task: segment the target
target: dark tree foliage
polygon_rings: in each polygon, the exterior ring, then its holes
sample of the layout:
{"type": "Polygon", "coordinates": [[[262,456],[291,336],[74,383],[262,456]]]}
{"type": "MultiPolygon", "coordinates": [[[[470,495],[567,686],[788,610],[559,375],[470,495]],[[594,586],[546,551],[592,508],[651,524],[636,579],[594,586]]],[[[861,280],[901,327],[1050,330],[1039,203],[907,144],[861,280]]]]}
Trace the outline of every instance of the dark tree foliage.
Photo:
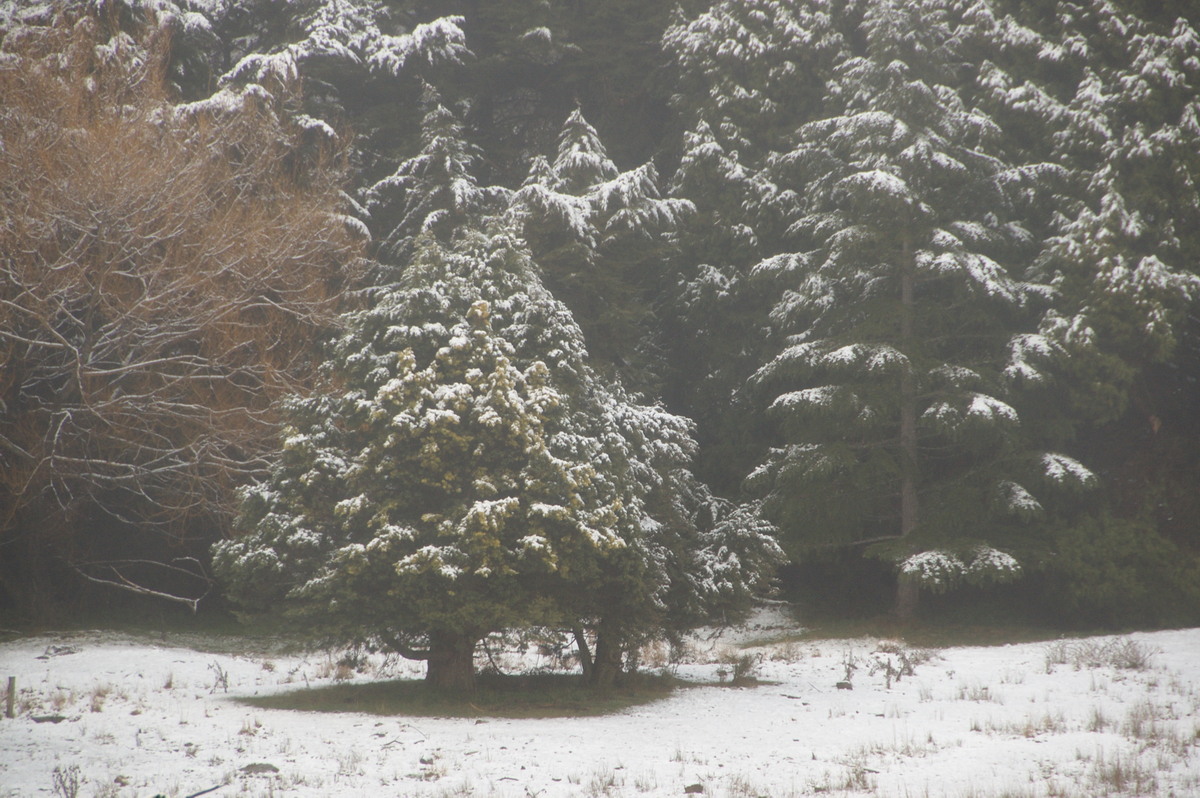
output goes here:
{"type": "MultiPolygon", "coordinates": [[[[509,256],[567,316],[585,366],[609,406],[646,410],[609,419],[635,440],[655,418],[636,496],[656,540],[575,592],[546,588],[549,604],[497,601],[497,616],[459,629],[464,634],[553,615],[599,647],[588,658],[615,664],[647,636],[670,634],[729,603],[741,607],[771,566],[746,476],[803,567],[894,590],[897,563],[907,562],[940,587],[1019,569],[1024,578],[1002,593],[1041,600],[1077,622],[1173,622],[1200,607],[1197,388],[1200,383],[1200,11],[1184,0],[207,0],[0,1],[3,250],[36,254],[6,264],[0,418],[7,522],[0,569],[50,583],[39,563],[100,563],[109,582],[132,575],[112,561],[194,556],[225,529],[233,491],[294,455],[272,452],[278,395],[311,393],[314,365],[333,357],[319,339],[339,302],[373,303],[475,252],[501,227],[509,256]],[[223,255],[195,261],[199,245],[168,212],[182,208],[263,270],[252,293],[238,293],[223,255]],[[178,264],[183,295],[139,293],[127,263],[178,264]],[[349,293],[345,270],[365,237],[372,291],[349,293]],[[65,56],[53,91],[27,66],[55,49],[65,56]],[[84,16],[92,21],[55,45],[37,37],[84,16]],[[229,324],[213,306],[245,307],[259,315],[229,324]],[[78,193],[52,191],[63,169],[80,175],[78,193]],[[1099,490],[1046,490],[1088,473],[1099,490]],[[175,171],[179,197],[151,189],[171,185],[155,168],[175,171]],[[735,578],[721,582],[703,564],[721,561],[735,578]],[[883,563],[849,565],[867,546],[883,563]],[[204,215],[217,197],[231,203],[227,213],[204,215]],[[700,584],[731,587],[696,601],[700,584]],[[36,259],[64,265],[45,280],[36,259]],[[198,155],[213,141],[225,164],[198,155]]],[[[513,344],[502,311],[473,328],[466,316],[494,273],[467,267],[455,323],[513,344]]],[[[504,372],[481,339],[474,367],[420,360],[447,380],[504,372]]],[[[571,420],[580,435],[602,437],[598,403],[571,420]]],[[[176,570],[153,586],[182,595],[188,577],[176,570]]],[[[542,340],[517,371],[555,350],[542,340]]]]}
{"type": "Polygon", "coordinates": [[[608,143],[615,161],[625,169],[671,149],[667,100],[671,89],[662,72],[664,61],[658,41],[677,3],[670,0],[611,0],[603,3],[578,0],[455,0],[431,2],[422,0],[413,4],[411,19],[425,20],[450,14],[462,14],[468,43],[475,55],[459,82],[459,89],[474,100],[471,121],[488,141],[495,181],[511,185],[523,177],[531,156],[552,151],[562,119],[580,106],[608,143]]]}
{"type": "MultiPolygon", "coordinates": [[[[709,337],[729,321],[743,326],[685,361],[689,364],[735,341],[739,357],[720,356],[674,390],[694,395],[752,354],[762,367],[754,383],[792,379],[792,393],[770,392],[779,429],[767,431],[760,445],[776,447],[754,479],[774,486],[769,503],[800,545],[866,540],[984,536],[997,511],[1045,510],[1024,487],[1033,476],[999,478],[999,468],[1032,442],[1082,453],[1142,395],[1137,384],[1189,337],[1185,317],[1197,298],[1195,275],[1180,252],[1195,252],[1196,34],[1183,20],[1142,20],[1109,3],[976,3],[935,1],[926,3],[721,3],[670,28],[663,39],[683,77],[676,101],[687,129],[677,191],[697,204],[699,220],[721,220],[699,232],[703,255],[682,258],[683,309],[706,320],[683,327],[709,337]],[[745,275],[757,255],[758,273],[783,290],[769,319],[784,348],[781,357],[751,347],[765,315],[745,275]],[[911,376],[876,395],[861,355],[886,342],[898,349],[911,376]],[[943,415],[963,390],[1004,400],[992,408],[1015,423],[1009,436],[967,430],[981,403],[943,415]],[[991,473],[993,487],[962,503],[974,478],[991,473]],[[954,282],[952,261],[964,266],[965,283],[945,294],[954,282]],[[915,255],[907,293],[903,261],[915,255]],[[1166,190],[1145,192],[1147,177],[1166,190]],[[891,302],[892,268],[900,272],[891,302]]],[[[1024,525],[1037,538],[998,534],[1032,571],[1068,563],[1064,540],[1047,517],[1024,525]]],[[[931,583],[945,585],[963,560],[925,559],[931,583]]],[[[1063,506],[1077,512],[1106,504],[1098,496],[1063,506]]],[[[1045,475],[1063,476],[1066,461],[1053,456],[1045,475]]],[[[876,377],[886,372],[886,358],[875,357],[876,377]]],[[[875,550],[903,556],[896,544],[875,550]]],[[[736,438],[715,435],[724,448],[736,438]]]]}

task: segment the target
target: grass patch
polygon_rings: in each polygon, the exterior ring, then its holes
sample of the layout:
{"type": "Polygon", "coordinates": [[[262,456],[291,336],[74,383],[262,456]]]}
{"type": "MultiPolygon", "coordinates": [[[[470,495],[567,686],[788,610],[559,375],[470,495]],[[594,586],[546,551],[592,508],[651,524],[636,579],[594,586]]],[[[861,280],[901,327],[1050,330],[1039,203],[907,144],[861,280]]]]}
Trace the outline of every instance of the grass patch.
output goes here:
{"type": "Polygon", "coordinates": [[[901,622],[889,615],[863,619],[841,619],[823,618],[815,619],[801,629],[766,635],[745,642],[746,648],[792,643],[862,638],[901,640],[911,646],[936,649],[963,646],[994,646],[1018,643],[1051,641],[1062,636],[1061,630],[1031,625],[965,623],[925,620],[901,622]]]}
{"type": "Polygon", "coordinates": [[[480,675],[476,692],[468,696],[435,690],[418,680],[396,680],[356,684],[337,684],[325,687],[297,690],[273,695],[238,699],[242,703],[261,708],[324,712],[353,712],[376,715],[426,717],[554,718],[605,715],[666,698],[676,689],[692,684],[667,676],[640,674],[628,676],[623,684],[607,690],[596,690],[587,686],[580,675],[569,674],[536,674],[532,675],[480,675]]]}
{"type": "Polygon", "coordinates": [[[1046,672],[1051,673],[1055,665],[1072,664],[1075,670],[1100,668],[1106,666],[1121,669],[1142,671],[1149,668],[1154,657],[1158,650],[1127,638],[1118,638],[1107,641],[1083,640],[1073,642],[1062,640],[1057,641],[1046,649],[1046,672]]]}

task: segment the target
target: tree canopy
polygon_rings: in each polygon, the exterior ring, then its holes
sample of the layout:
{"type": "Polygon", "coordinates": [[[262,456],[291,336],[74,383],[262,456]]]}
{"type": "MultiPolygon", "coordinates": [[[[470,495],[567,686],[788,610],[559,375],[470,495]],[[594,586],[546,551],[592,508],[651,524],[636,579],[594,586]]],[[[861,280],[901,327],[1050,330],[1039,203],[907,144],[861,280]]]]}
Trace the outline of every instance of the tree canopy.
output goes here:
{"type": "Polygon", "coordinates": [[[26,614],[117,587],[208,605],[211,564],[242,609],[278,611],[330,636],[431,656],[431,682],[468,685],[472,645],[490,632],[544,626],[575,637],[592,678],[607,682],[646,640],[742,611],[783,573],[793,597],[833,583],[862,596],[886,590],[906,615],[923,592],[1003,582],[1010,611],[1050,605],[1060,621],[1118,623],[1193,618],[1200,590],[1197,403],[1200,399],[1200,35],[1187,4],[1088,0],[702,0],[635,2],[355,0],[63,0],[0,3],[0,244],[6,256],[0,288],[0,602],[26,614]]]}

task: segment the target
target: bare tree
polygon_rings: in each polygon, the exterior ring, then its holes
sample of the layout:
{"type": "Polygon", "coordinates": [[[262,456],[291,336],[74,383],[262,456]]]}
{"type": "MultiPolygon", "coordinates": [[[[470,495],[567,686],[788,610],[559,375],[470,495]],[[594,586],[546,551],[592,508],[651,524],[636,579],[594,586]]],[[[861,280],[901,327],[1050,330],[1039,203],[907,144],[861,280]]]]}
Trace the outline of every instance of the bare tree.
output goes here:
{"type": "Polygon", "coordinates": [[[61,599],[64,568],[84,579],[195,604],[207,589],[202,552],[229,527],[236,488],[264,472],[277,430],[276,403],[283,396],[303,388],[318,364],[317,344],[336,319],[338,303],[359,272],[361,243],[340,214],[341,154],[327,135],[319,140],[277,112],[290,88],[281,84],[274,98],[261,91],[223,91],[209,102],[189,107],[172,105],[162,76],[169,38],[155,29],[139,39],[105,29],[103,20],[84,16],[8,35],[0,49],[0,422],[0,598],[27,608],[61,599]]]}

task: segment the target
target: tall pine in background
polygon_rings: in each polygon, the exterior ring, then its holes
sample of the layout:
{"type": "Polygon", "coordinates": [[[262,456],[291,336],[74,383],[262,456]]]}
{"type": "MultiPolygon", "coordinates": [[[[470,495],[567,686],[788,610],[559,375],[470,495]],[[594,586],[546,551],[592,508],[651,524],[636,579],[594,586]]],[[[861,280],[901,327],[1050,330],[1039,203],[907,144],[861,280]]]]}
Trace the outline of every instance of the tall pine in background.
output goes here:
{"type": "Polygon", "coordinates": [[[1022,279],[1031,235],[1012,213],[1005,187],[1015,169],[1002,160],[997,124],[966,106],[953,85],[957,79],[956,29],[944,2],[877,4],[866,9],[852,39],[862,42],[835,65],[826,107],[839,113],[800,126],[793,149],[773,157],[766,168],[790,223],[788,235],[801,249],[764,260],[755,272],[782,292],[771,314],[782,349],[754,375],[753,387],[766,393],[786,446],[776,448],[750,479],[767,492],[769,510],[808,544],[860,544],[899,562],[901,574],[896,610],[905,618],[914,612],[918,584],[942,590],[963,579],[1011,579],[1019,567],[1011,552],[1020,541],[1013,527],[1040,516],[1042,483],[1091,483],[1093,476],[1069,457],[1045,452],[1026,433],[1011,380],[1031,351],[1049,356],[1026,336],[1052,289],[1022,279]]]}
{"type": "Polygon", "coordinates": [[[801,4],[758,0],[717,3],[691,20],[680,15],[664,33],[662,46],[670,58],[675,91],[670,100],[682,129],[677,166],[670,182],[670,195],[689,200],[696,208],[671,255],[671,276],[659,294],[658,316],[668,363],[663,376],[665,394],[674,406],[696,419],[702,448],[699,467],[708,480],[733,493],[768,444],[761,412],[747,401],[739,401],[738,390],[763,359],[771,297],[748,279],[753,266],[765,256],[779,251],[783,225],[781,215],[769,200],[776,192],[761,170],[766,159],[802,121],[818,115],[833,57],[843,48],[841,33],[833,27],[830,11],[801,4]]]}
{"type": "MultiPolygon", "coordinates": [[[[724,220],[682,244],[728,254],[687,281],[679,308],[702,307],[719,321],[744,317],[743,334],[725,337],[748,348],[757,300],[736,252],[759,250],[758,284],[778,297],[772,317],[780,357],[765,363],[751,384],[771,405],[782,441],[754,476],[780,520],[801,545],[898,538],[875,553],[900,558],[940,538],[936,553],[907,562],[932,585],[979,573],[970,565],[985,537],[1047,575],[1063,550],[1057,530],[1077,528],[1048,510],[1044,486],[1091,483],[1087,470],[1053,451],[1069,445],[1096,455],[1082,431],[1126,411],[1134,379],[1173,348],[1195,290],[1176,253],[1193,251],[1194,166],[1195,34],[1184,21],[1165,26],[1141,21],[1108,3],[1060,4],[1049,14],[1033,14],[1025,4],[942,2],[911,5],[787,3],[721,5],[669,29],[663,42],[681,71],[684,90],[676,100],[687,126],[678,189],[698,205],[698,217],[724,220]],[[1136,188],[1147,174],[1172,190],[1152,197],[1136,188]],[[815,488],[836,474],[845,491],[826,493],[815,488]],[[777,129],[790,115],[798,133],[791,139],[777,129]],[[793,101],[783,103],[785,74],[793,101]]],[[[740,360],[723,356],[711,374],[740,360]]],[[[684,257],[683,270],[705,261],[684,257]]]]}
{"type": "Polygon", "coordinates": [[[1061,165],[1063,175],[1036,214],[1041,250],[1035,266],[1039,279],[1054,284],[1061,293],[1040,324],[1042,332],[1071,354],[1056,399],[1043,407],[1058,428],[1078,432],[1080,448],[1103,476],[1107,492],[1084,523],[1055,527],[1054,555],[1045,561],[1046,582],[1054,604],[1080,620],[1159,622],[1178,617],[1200,588],[1196,557],[1200,542],[1186,518],[1194,513],[1191,487],[1197,475],[1195,405],[1198,398],[1195,365],[1200,347],[1195,318],[1200,223],[1198,102],[1200,38],[1192,24],[1159,6],[1152,14],[1129,13],[1134,4],[1097,1],[1057,5],[1052,14],[1030,15],[1019,5],[1003,3],[974,10],[976,27],[990,34],[974,41],[985,61],[976,83],[978,102],[1004,126],[1010,148],[1061,165]]]}

